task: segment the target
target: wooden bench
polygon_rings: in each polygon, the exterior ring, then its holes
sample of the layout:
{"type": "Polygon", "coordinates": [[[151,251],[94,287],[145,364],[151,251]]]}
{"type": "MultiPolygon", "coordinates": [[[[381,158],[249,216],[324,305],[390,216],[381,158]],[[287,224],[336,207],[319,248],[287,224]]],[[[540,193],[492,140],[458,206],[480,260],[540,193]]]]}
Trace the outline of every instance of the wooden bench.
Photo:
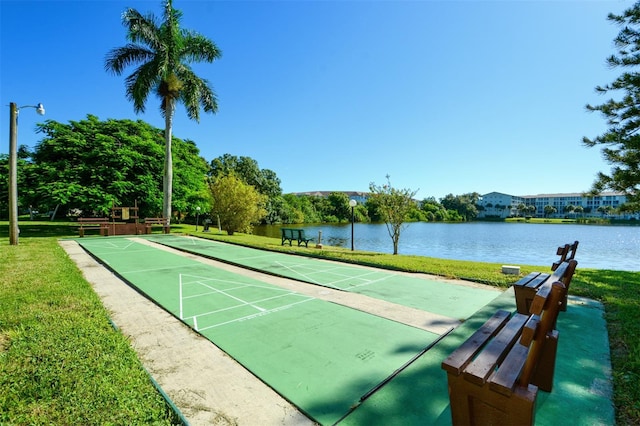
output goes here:
{"type": "Polygon", "coordinates": [[[308,242],[313,240],[313,238],[306,238],[305,234],[303,229],[281,228],[281,238],[282,240],[281,245],[284,245],[286,241],[289,241],[289,245],[291,246],[293,241],[296,240],[299,247],[303,242],[307,248],[308,246],[308,242]]]}
{"type": "Polygon", "coordinates": [[[572,258],[569,260],[565,260],[560,263],[556,262],[552,265],[553,273],[552,274],[533,272],[524,277],[513,285],[515,294],[517,312],[523,314],[528,314],[531,303],[536,293],[541,286],[548,282],[561,281],[564,285],[566,290],[561,305],[561,310],[566,312],[568,290],[578,262],[572,258]]]}
{"type": "Polygon", "coordinates": [[[442,363],[441,367],[447,372],[448,387],[453,425],[533,425],[535,418],[535,406],[538,390],[551,391],[557,350],[558,331],[554,329],[561,301],[566,291],[562,282],[548,282],[537,291],[531,306],[531,314],[527,315],[500,310],[446,359],[442,363]]]}
{"type": "MultiPolygon", "coordinates": [[[[552,264],[551,271],[555,271],[561,263],[567,261],[571,260],[575,258],[576,253],[579,243],[580,242],[576,241],[572,244],[565,244],[564,246],[558,247],[557,251],[557,255],[559,255],[560,259],[552,264]]],[[[568,286],[567,289],[568,292],[568,286]]]]}
{"type": "Polygon", "coordinates": [[[99,229],[100,235],[104,236],[108,235],[108,228],[109,218],[93,218],[81,217],[77,219],[77,220],[80,225],[78,229],[79,236],[84,238],[85,230],[90,229],[99,229]]]}
{"type": "Polygon", "coordinates": [[[145,233],[150,234],[153,226],[162,226],[163,233],[167,234],[170,233],[170,226],[168,218],[157,217],[155,218],[144,218],[145,233]]]}

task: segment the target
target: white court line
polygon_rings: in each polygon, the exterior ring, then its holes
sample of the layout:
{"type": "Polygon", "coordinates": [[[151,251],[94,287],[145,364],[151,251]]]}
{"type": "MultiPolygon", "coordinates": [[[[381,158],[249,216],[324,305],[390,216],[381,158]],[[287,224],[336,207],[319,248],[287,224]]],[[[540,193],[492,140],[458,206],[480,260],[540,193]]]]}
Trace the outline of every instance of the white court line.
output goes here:
{"type": "Polygon", "coordinates": [[[171,270],[176,270],[174,269],[182,270],[187,269],[194,266],[201,266],[199,265],[179,265],[177,266],[170,266],[157,268],[141,269],[137,270],[125,271],[119,272],[122,274],[130,274],[145,273],[158,271],[171,270]]]}
{"type": "MultiPolygon", "coordinates": [[[[204,317],[240,308],[251,305],[248,303],[243,303],[236,305],[227,307],[207,312],[201,313],[186,317],[185,319],[193,318],[198,317],[204,317]]],[[[303,297],[307,299],[314,299],[313,297],[300,294],[296,293],[290,293],[288,294],[280,295],[256,301],[253,303],[258,303],[266,301],[290,296],[303,297]]],[[[287,304],[282,306],[288,306],[287,304]]],[[[269,311],[265,309],[264,311],[269,311]]]]}
{"type": "Polygon", "coordinates": [[[197,284],[199,285],[207,282],[222,283],[235,284],[238,286],[236,287],[226,289],[227,291],[232,290],[248,287],[250,287],[274,291],[291,292],[291,290],[270,285],[259,285],[248,283],[239,282],[237,277],[234,277],[234,279],[221,279],[213,277],[198,276],[194,275],[186,274],[181,274],[182,277],[189,277],[194,278],[197,280],[186,282],[185,280],[185,284],[197,284]]]}
{"type": "MultiPolygon", "coordinates": [[[[271,288],[267,287],[247,285],[242,285],[240,286],[227,288],[223,291],[232,291],[246,288],[250,287],[268,290],[272,290],[271,288]]],[[[220,291],[216,289],[214,289],[205,293],[200,293],[188,296],[184,296],[184,299],[188,299],[195,298],[212,294],[219,292],[220,291]]],[[[273,291],[280,291],[286,294],[296,293],[289,290],[284,289],[273,289],[273,291]]],[[[209,288],[205,283],[199,282],[189,282],[188,285],[192,285],[194,284],[203,286],[209,288]]],[[[223,282],[227,281],[213,280],[208,281],[223,282]]]]}
{"type": "MultiPolygon", "coordinates": [[[[317,284],[328,286],[333,286],[342,289],[359,287],[374,284],[385,280],[396,275],[394,274],[389,274],[379,279],[373,280],[367,280],[365,277],[369,275],[379,274],[379,271],[372,271],[356,276],[348,276],[343,274],[339,274],[346,278],[329,282],[324,282],[316,280],[310,276],[297,271],[291,267],[278,262],[275,262],[280,264],[281,266],[302,277],[317,284]],[[364,283],[351,285],[343,288],[340,284],[346,281],[352,280],[352,279],[364,281],[364,283]]],[[[319,274],[327,271],[317,270],[308,274],[319,274]]],[[[329,271],[332,269],[344,269],[344,267],[339,267],[335,268],[331,268],[329,271]]],[[[333,271],[332,274],[337,275],[333,271]]]]}
{"type": "Polygon", "coordinates": [[[295,274],[297,274],[305,279],[314,282],[312,283],[323,285],[323,283],[319,282],[308,276],[296,270],[289,266],[285,265],[280,262],[274,262],[277,264],[290,271],[295,274]]]}
{"type": "Polygon", "coordinates": [[[214,291],[224,295],[232,299],[233,299],[250,306],[262,312],[267,310],[263,308],[262,308],[253,304],[257,302],[249,302],[234,296],[225,292],[225,291],[217,289],[204,283],[200,285],[202,285],[214,291]]]}
{"type": "Polygon", "coordinates": [[[361,284],[356,284],[349,287],[352,287],[366,285],[382,281],[396,275],[386,275],[381,278],[376,279],[372,280],[371,279],[363,278],[367,275],[370,275],[378,273],[374,271],[375,272],[354,277],[346,277],[342,279],[330,282],[330,284],[335,284],[344,282],[353,279],[363,281],[365,281],[361,284]]]}
{"type": "Polygon", "coordinates": [[[256,318],[261,316],[291,308],[292,307],[299,304],[309,302],[307,301],[316,300],[313,298],[309,298],[309,299],[298,302],[292,304],[286,305],[263,312],[258,313],[235,319],[213,325],[199,329],[199,331],[203,331],[209,329],[218,327],[232,323],[237,322],[244,321],[256,318]]]}
{"type": "Polygon", "coordinates": [[[125,250],[135,243],[133,241],[125,240],[123,241],[128,241],[128,243],[123,246],[118,246],[115,242],[111,241],[104,241],[81,242],[80,244],[81,246],[90,247],[103,247],[107,246],[112,248],[121,250],[125,250]]]}
{"type": "Polygon", "coordinates": [[[243,261],[250,260],[261,259],[265,259],[275,257],[279,257],[278,253],[274,254],[258,255],[254,256],[242,257],[237,258],[237,262],[239,263],[243,261]]]}
{"type": "Polygon", "coordinates": [[[179,318],[184,320],[183,315],[183,291],[182,274],[180,274],[179,277],[179,318]]]}
{"type": "Polygon", "coordinates": [[[105,252],[93,250],[90,250],[95,254],[99,256],[123,256],[123,255],[127,256],[133,253],[139,254],[140,253],[147,253],[152,251],[150,250],[132,250],[126,251],[126,252],[121,250],[117,251],[111,251],[105,252]]]}

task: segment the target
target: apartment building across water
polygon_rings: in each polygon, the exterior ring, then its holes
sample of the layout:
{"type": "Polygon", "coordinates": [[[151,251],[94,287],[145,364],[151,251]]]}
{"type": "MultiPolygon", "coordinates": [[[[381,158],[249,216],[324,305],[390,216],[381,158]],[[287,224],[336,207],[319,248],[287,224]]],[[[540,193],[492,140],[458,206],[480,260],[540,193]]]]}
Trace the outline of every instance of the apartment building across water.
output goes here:
{"type": "Polygon", "coordinates": [[[587,196],[581,193],[564,193],[517,196],[496,192],[492,192],[482,196],[477,205],[482,206],[477,217],[494,217],[525,216],[559,218],[570,217],[610,217],[622,219],[640,218],[640,213],[618,213],[618,207],[627,201],[624,193],[604,192],[596,196],[587,196]],[[527,206],[527,211],[522,211],[517,208],[521,205],[527,206]],[[547,206],[553,207],[555,212],[551,209],[547,206]]]}

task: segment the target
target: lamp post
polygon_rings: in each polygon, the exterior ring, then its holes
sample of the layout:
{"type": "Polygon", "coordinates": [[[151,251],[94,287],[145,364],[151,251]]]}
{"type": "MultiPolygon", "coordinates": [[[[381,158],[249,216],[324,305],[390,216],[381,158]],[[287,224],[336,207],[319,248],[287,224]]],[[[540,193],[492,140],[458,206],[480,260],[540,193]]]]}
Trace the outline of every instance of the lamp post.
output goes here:
{"type": "Polygon", "coordinates": [[[201,209],[198,205],[196,208],[196,231],[197,233],[198,229],[199,213],[201,209]]]}
{"type": "Polygon", "coordinates": [[[354,214],[354,209],[357,203],[355,200],[351,199],[349,202],[349,206],[351,207],[351,250],[354,251],[354,223],[355,219],[354,214]]]}
{"type": "Polygon", "coordinates": [[[17,133],[18,113],[21,108],[35,108],[39,115],[45,115],[45,109],[41,103],[34,106],[29,106],[17,107],[16,103],[10,102],[10,136],[9,159],[9,231],[10,245],[18,245],[19,241],[18,214],[17,168],[17,133]]]}

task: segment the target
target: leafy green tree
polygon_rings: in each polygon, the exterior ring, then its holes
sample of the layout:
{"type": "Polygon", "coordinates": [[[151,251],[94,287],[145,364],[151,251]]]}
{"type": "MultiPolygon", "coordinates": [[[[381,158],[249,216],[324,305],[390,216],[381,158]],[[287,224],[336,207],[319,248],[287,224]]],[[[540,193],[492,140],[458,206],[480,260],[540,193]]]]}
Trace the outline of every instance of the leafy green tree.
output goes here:
{"type": "MultiPolygon", "coordinates": [[[[22,210],[26,207],[33,204],[33,186],[29,182],[36,177],[30,170],[34,167],[30,159],[32,154],[26,145],[20,145],[17,151],[17,185],[20,190],[18,194],[19,197],[18,202],[19,209],[22,210]]],[[[9,166],[8,154],[0,154],[0,181],[4,190],[0,192],[0,217],[8,218],[9,213],[8,200],[8,191],[5,189],[8,188],[9,166]]]]}
{"type": "Polygon", "coordinates": [[[299,196],[292,194],[285,194],[283,197],[287,204],[291,210],[291,214],[287,221],[283,221],[283,223],[318,223],[322,222],[322,219],[317,211],[313,202],[312,201],[314,197],[303,195],[299,196]]]}
{"type": "Polygon", "coordinates": [[[160,100],[160,108],[165,121],[165,147],[163,185],[163,216],[170,220],[172,212],[173,175],[172,140],[173,120],[177,102],[183,103],[190,119],[199,120],[201,105],[205,112],[217,113],[217,99],[208,81],[197,76],[189,65],[194,62],[211,62],[220,57],[221,53],[213,42],[202,35],[180,28],[182,13],[172,7],[172,0],[166,0],[163,4],[164,11],[162,24],[151,14],[145,16],[136,10],[129,8],[122,15],[123,24],[127,29],[127,38],[130,44],[111,50],[106,56],[105,69],[120,76],[129,65],[140,65],[125,80],[127,98],[132,101],[136,113],[145,111],[145,104],[150,92],[154,92],[160,100]]]}
{"type": "Polygon", "coordinates": [[[384,185],[378,186],[372,181],[369,186],[371,194],[372,204],[375,204],[379,215],[385,223],[386,226],[393,243],[393,254],[397,256],[400,235],[410,212],[415,206],[415,202],[413,198],[417,192],[409,189],[398,189],[391,186],[389,174],[386,176],[388,182],[384,185]]]}
{"type": "Polygon", "coordinates": [[[212,177],[224,176],[232,173],[245,183],[252,186],[260,193],[266,196],[269,199],[265,206],[267,213],[263,219],[264,223],[288,223],[289,209],[285,201],[282,197],[282,192],[279,179],[274,171],[267,169],[260,169],[258,162],[250,157],[244,156],[235,156],[227,153],[211,161],[209,171],[209,175],[212,177]]]}
{"type": "Polygon", "coordinates": [[[173,207],[177,217],[181,219],[188,215],[193,217],[196,213],[198,207],[200,207],[200,213],[207,214],[210,204],[210,193],[206,185],[207,179],[208,165],[206,160],[199,155],[199,150],[194,142],[186,139],[183,143],[173,143],[174,170],[173,207]]]}
{"type": "MultiPolygon", "coordinates": [[[[100,121],[97,117],[89,115],[86,119],[65,124],[49,120],[37,127],[44,136],[36,146],[31,158],[32,165],[24,170],[24,184],[22,193],[29,196],[27,203],[41,208],[54,209],[58,205],[65,211],[69,209],[79,209],[88,214],[108,215],[112,205],[131,206],[137,201],[141,216],[157,216],[162,208],[162,178],[163,144],[162,131],[142,121],[120,120],[100,121]]],[[[176,188],[176,202],[180,205],[195,203],[206,205],[206,187],[203,177],[207,166],[194,144],[175,138],[175,162],[181,166],[176,188]]]]}
{"type": "Polygon", "coordinates": [[[267,169],[260,169],[258,162],[256,160],[246,156],[234,156],[227,153],[211,161],[210,166],[210,176],[215,177],[231,173],[235,174],[239,179],[252,186],[260,193],[270,198],[274,198],[282,195],[281,182],[274,171],[267,169]]]}
{"type": "Polygon", "coordinates": [[[599,206],[596,211],[601,213],[603,218],[607,215],[609,215],[613,213],[615,209],[612,206],[609,205],[605,206],[599,206]]]}
{"type": "Polygon", "coordinates": [[[585,210],[583,206],[576,206],[574,210],[576,214],[580,215],[581,216],[583,215],[585,210]]]}
{"type": "Polygon", "coordinates": [[[324,197],[316,196],[311,196],[310,201],[318,215],[320,222],[336,222],[337,220],[334,215],[331,221],[332,213],[332,206],[328,199],[324,197]]]}
{"type": "Polygon", "coordinates": [[[554,206],[550,205],[546,205],[544,208],[544,211],[545,217],[549,217],[551,215],[556,213],[557,211],[557,210],[554,206]]]}
{"type": "Polygon", "coordinates": [[[210,189],[212,197],[211,211],[213,215],[219,217],[221,228],[227,231],[228,235],[232,235],[236,232],[250,232],[252,225],[258,223],[264,216],[268,212],[263,208],[268,198],[261,194],[252,186],[245,183],[233,174],[216,177],[210,185],[210,189]]]}
{"type": "Polygon", "coordinates": [[[635,204],[624,203],[620,205],[618,209],[620,213],[624,213],[633,214],[640,212],[640,206],[639,206],[635,204]]]}
{"type": "Polygon", "coordinates": [[[640,73],[638,69],[640,61],[640,2],[636,2],[633,6],[626,10],[621,15],[609,14],[608,19],[622,28],[613,42],[618,51],[606,60],[610,68],[621,68],[625,71],[613,82],[604,86],[597,86],[596,91],[601,94],[622,93],[620,99],[611,98],[601,105],[585,105],[589,112],[599,111],[607,122],[608,130],[603,134],[592,139],[584,137],[583,144],[590,148],[600,144],[604,146],[602,151],[605,159],[612,167],[610,174],[599,172],[591,191],[595,195],[607,189],[626,193],[628,202],[640,207],[640,133],[640,109],[638,105],[640,97],[640,73]]]}
{"type": "Polygon", "coordinates": [[[440,200],[440,203],[448,210],[455,210],[466,221],[470,221],[477,217],[478,213],[477,205],[481,195],[475,192],[456,196],[449,194],[440,200]]]}
{"type": "Polygon", "coordinates": [[[426,218],[430,221],[445,221],[449,220],[449,216],[445,207],[436,200],[435,197],[428,197],[423,200],[421,204],[421,209],[426,213],[426,218]]]}
{"type": "Polygon", "coordinates": [[[328,201],[331,207],[330,215],[336,218],[338,222],[346,221],[350,221],[351,215],[351,208],[349,205],[349,199],[347,195],[343,192],[331,192],[327,198],[328,201]]]}

